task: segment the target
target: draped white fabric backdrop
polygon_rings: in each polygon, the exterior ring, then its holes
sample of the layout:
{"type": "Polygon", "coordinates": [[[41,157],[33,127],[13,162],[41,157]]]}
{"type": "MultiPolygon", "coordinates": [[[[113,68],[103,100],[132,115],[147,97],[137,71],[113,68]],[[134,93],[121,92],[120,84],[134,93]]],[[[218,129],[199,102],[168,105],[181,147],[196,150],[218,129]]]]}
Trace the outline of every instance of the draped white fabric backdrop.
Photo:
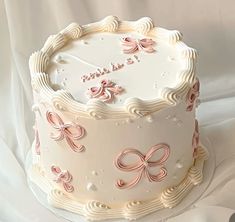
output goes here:
{"type": "Polygon", "coordinates": [[[135,20],[144,16],[152,17],[156,25],[171,29],[179,29],[184,35],[184,41],[199,51],[198,72],[201,82],[201,97],[202,103],[198,110],[199,125],[204,126],[204,132],[210,139],[216,154],[216,169],[213,181],[202,198],[196,202],[193,208],[174,218],[169,219],[170,222],[187,221],[218,222],[227,221],[231,214],[235,212],[235,67],[234,63],[235,39],[235,2],[231,0],[183,0],[179,1],[173,0],[164,1],[156,0],[64,0],[57,1],[53,0],[0,0],[0,111],[0,221],[8,222],[42,222],[46,221],[61,222],[66,220],[58,218],[38,203],[27,186],[26,177],[24,166],[26,155],[33,139],[33,132],[32,128],[34,117],[31,108],[33,102],[28,65],[28,59],[31,53],[41,48],[46,39],[49,35],[57,32],[73,21],[84,24],[96,21],[110,14],[116,15],[123,20],[135,20]]]}

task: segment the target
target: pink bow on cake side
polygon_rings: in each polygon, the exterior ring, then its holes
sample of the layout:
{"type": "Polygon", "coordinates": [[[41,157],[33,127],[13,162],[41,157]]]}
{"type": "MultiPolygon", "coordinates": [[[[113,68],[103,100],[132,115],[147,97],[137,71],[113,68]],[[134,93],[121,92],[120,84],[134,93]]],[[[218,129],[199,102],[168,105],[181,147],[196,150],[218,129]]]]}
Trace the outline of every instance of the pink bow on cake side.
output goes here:
{"type": "Polygon", "coordinates": [[[195,128],[192,141],[193,151],[193,155],[195,158],[197,154],[197,150],[199,143],[199,129],[198,122],[199,121],[195,120],[195,128]]]}
{"type": "Polygon", "coordinates": [[[117,85],[113,82],[109,80],[102,80],[99,84],[99,86],[95,87],[91,87],[88,91],[87,93],[90,98],[99,98],[101,101],[106,102],[111,102],[114,100],[114,96],[119,94],[124,90],[121,86],[117,85]]]}
{"type": "Polygon", "coordinates": [[[117,168],[123,171],[128,172],[138,172],[137,176],[132,180],[128,182],[125,182],[125,181],[121,179],[117,180],[116,185],[119,189],[131,188],[138,184],[143,177],[145,176],[148,180],[150,182],[158,182],[162,180],[167,175],[167,171],[163,166],[163,165],[166,161],[168,158],[170,153],[170,149],[168,145],[163,143],[161,144],[157,144],[150,148],[146,155],[142,154],[141,152],[136,149],[130,148],[124,149],[117,157],[114,163],[117,168]],[[128,164],[124,163],[123,159],[128,156],[137,157],[139,161],[132,163],[128,164]],[[160,168],[159,173],[155,174],[150,173],[149,168],[156,167],[160,165],[160,168]],[[163,152],[163,153],[159,159],[155,160],[151,160],[152,157],[160,150],[164,151],[163,152]]]}
{"type": "Polygon", "coordinates": [[[52,127],[58,131],[58,134],[56,135],[52,133],[50,137],[56,141],[64,140],[63,139],[65,138],[67,142],[72,149],[72,150],[76,152],[80,152],[84,150],[86,148],[82,145],[76,145],[74,142],[74,140],[78,140],[84,137],[85,133],[85,129],[81,126],[77,124],[73,123],[64,123],[63,121],[57,113],[53,112],[47,111],[46,116],[48,122],[49,122],[52,127]]]}
{"type": "Polygon", "coordinates": [[[142,39],[136,39],[129,37],[124,37],[126,38],[122,38],[122,44],[125,48],[123,50],[124,53],[128,54],[133,53],[137,51],[143,51],[148,53],[152,53],[155,52],[155,48],[154,50],[153,46],[155,43],[156,42],[151,39],[144,38],[142,39]]]}
{"type": "Polygon", "coordinates": [[[74,191],[74,187],[69,183],[72,181],[72,176],[67,170],[63,171],[57,166],[53,166],[55,165],[51,166],[51,169],[52,173],[57,177],[53,180],[57,183],[62,183],[63,186],[66,191],[70,193],[74,191]]]}
{"type": "Polygon", "coordinates": [[[189,90],[186,98],[187,106],[186,110],[188,111],[192,111],[196,100],[199,96],[200,84],[199,80],[197,78],[196,81],[190,90],[189,90]]]}

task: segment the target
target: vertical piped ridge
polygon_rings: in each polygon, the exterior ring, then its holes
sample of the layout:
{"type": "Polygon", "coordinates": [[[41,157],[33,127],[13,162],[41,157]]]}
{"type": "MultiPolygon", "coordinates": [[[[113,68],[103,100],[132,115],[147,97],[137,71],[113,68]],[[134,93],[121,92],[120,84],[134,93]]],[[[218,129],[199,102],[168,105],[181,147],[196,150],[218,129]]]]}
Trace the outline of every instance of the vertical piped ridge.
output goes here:
{"type": "Polygon", "coordinates": [[[41,51],[37,51],[33,53],[30,57],[29,62],[29,66],[31,75],[34,75],[36,73],[46,72],[45,71],[49,61],[49,57],[48,56],[45,52],[41,51]]]}
{"type": "Polygon", "coordinates": [[[73,39],[75,39],[73,40],[78,39],[83,35],[83,31],[82,26],[78,25],[80,24],[75,23],[71,23],[70,25],[65,28],[65,29],[60,32],[62,34],[63,34],[69,38],[73,39]]]}

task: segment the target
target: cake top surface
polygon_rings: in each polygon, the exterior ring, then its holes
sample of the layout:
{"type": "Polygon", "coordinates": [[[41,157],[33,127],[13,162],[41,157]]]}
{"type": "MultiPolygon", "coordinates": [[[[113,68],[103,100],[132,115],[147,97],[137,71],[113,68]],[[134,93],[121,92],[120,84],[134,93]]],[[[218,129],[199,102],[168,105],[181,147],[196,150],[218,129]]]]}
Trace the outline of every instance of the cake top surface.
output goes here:
{"type": "Polygon", "coordinates": [[[71,93],[74,98],[85,105],[90,100],[101,100],[113,106],[121,106],[125,100],[134,97],[140,98],[142,100],[152,100],[160,96],[160,90],[166,87],[174,87],[177,82],[177,78],[181,70],[181,62],[179,53],[177,49],[164,42],[156,41],[153,36],[145,36],[134,32],[116,33],[101,33],[90,34],[70,43],[54,54],[46,72],[49,74],[52,86],[55,90],[59,88],[64,89],[71,93]]]}
{"type": "Polygon", "coordinates": [[[117,18],[113,16],[109,16],[99,22],[89,24],[83,26],[73,23],[56,35],[50,36],[41,50],[33,54],[30,59],[30,72],[31,70],[33,88],[37,88],[38,91],[44,91],[45,99],[50,100],[57,109],[69,109],[84,115],[88,111],[89,115],[98,118],[103,118],[108,115],[112,118],[116,118],[130,116],[142,116],[176,103],[179,101],[195,78],[194,72],[194,68],[196,53],[194,49],[188,47],[181,41],[182,35],[177,31],[171,31],[153,26],[151,18],[143,18],[135,22],[121,21],[117,18]]]}

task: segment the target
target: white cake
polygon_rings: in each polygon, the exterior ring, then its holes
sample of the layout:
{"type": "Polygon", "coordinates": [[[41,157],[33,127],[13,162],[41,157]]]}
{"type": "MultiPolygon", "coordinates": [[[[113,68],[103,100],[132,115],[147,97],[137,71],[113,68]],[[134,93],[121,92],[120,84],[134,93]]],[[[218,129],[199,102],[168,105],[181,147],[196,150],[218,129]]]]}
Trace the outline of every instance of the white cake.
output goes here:
{"type": "Polygon", "coordinates": [[[155,26],[150,18],[142,18],[137,21],[120,21],[117,17],[109,16],[100,21],[83,26],[73,23],[59,33],[49,37],[42,49],[32,54],[29,62],[35,103],[33,109],[36,115],[35,128],[35,140],[32,148],[34,161],[29,171],[29,178],[47,194],[49,203],[53,206],[82,215],[91,220],[99,220],[119,218],[135,219],[165,208],[171,208],[177,205],[195,185],[199,184],[202,180],[203,163],[207,156],[207,150],[200,145],[199,139],[198,124],[195,118],[195,111],[199,89],[199,81],[196,76],[195,69],[196,51],[183,43],[181,33],[177,31],[171,31],[155,26]]]}

